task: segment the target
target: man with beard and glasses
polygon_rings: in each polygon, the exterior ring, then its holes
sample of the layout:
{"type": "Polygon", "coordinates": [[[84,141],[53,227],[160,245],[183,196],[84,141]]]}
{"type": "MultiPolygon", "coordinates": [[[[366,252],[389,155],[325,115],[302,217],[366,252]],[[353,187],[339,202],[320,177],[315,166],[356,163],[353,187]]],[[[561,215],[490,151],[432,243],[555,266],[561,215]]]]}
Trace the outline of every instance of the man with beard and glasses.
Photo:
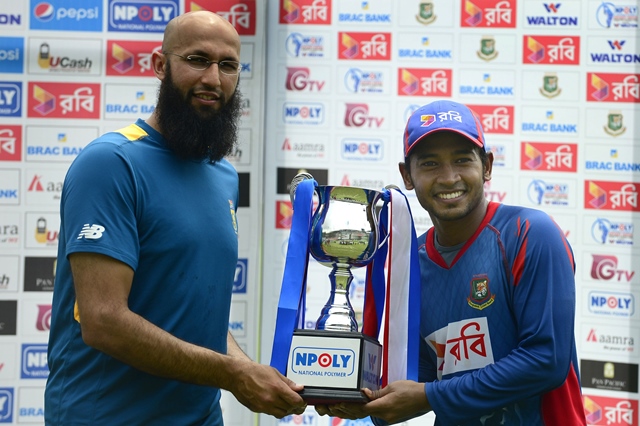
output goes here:
{"type": "Polygon", "coordinates": [[[183,14],[167,23],[161,52],[153,52],[152,61],[156,76],[161,82],[157,106],[152,116],[115,132],[107,133],[87,145],[72,164],[65,179],[60,208],[61,224],[48,356],[50,372],[45,392],[45,423],[49,425],[223,425],[219,389],[227,389],[249,409],[279,417],[303,413],[306,405],[298,393],[302,388],[270,367],[250,361],[227,331],[238,247],[236,213],[238,201],[238,175],[225,158],[235,147],[241,100],[238,90],[240,38],[231,24],[214,13],[202,11],[183,14]]]}
{"type": "Polygon", "coordinates": [[[575,310],[575,262],[573,252],[563,232],[546,212],[488,201],[484,194],[484,184],[492,178],[493,154],[486,144],[481,122],[469,106],[443,99],[418,108],[407,121],[403,137],[405,160],[398,165],[406,190],[415,190],[416,198],[432,220],[434,226],[418,238],[421,279],[420,358],[418,381],[398,380],[378,391],[364,390],[371,401],[365,404],[342,403],[315,407],[318,412],[348,419],[372,416],[375,425],[395,424],[432,411],[436,414],[435,425],[494,426],[586,426],[581,392],[574,332],[575,310]]]}

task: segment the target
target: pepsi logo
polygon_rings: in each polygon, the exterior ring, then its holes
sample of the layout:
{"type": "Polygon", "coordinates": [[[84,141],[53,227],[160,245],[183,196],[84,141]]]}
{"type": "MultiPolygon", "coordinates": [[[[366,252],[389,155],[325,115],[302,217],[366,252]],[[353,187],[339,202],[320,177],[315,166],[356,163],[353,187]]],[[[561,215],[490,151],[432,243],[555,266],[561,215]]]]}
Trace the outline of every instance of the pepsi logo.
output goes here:
{"type": "Polygon", "coordinates": [[[43,22],[48,22],[53,18],[54,14],[54,8],[51,4],[46,2],[43,2],[36,5],[34,9],[34,14],[37,19],[43,22]]]}

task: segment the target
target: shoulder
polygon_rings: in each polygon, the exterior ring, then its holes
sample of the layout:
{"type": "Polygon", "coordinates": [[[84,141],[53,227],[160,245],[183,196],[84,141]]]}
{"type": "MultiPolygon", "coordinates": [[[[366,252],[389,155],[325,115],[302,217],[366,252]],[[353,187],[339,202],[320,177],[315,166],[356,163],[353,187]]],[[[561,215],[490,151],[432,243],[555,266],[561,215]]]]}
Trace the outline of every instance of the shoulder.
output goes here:
{"type": "Polygon", "coordinates": [[[533,227],[537,229],[550,227],[557,228],[557,226],[551,216],[540,210],[519,206],[505,205],[503,204],[498,207],[494,216],[491,221],[494,226],[498,225],[511,227],[514,226],[526,231],[533,227]]]}

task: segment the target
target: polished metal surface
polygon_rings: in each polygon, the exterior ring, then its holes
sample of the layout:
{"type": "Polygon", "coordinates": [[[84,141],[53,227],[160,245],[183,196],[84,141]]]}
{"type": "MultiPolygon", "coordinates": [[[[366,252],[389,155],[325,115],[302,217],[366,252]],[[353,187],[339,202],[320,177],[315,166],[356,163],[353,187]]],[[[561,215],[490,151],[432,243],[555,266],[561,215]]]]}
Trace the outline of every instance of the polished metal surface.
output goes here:
{"type": "Polygon", "coordinates": [[[358,327],[354,311],[349,299],[349,288],[353,277],[350,269],[364,266],[372,260],[379,245],[378,219],[376,213],[376,204],[381,200],[382,192],[358,187],[338,186],[317,186],[316,190],[319,200],[318,207],[312,218],[309,244],[311,254],[319,263],[332,268],[330,275],[331,291],[329,299],[323,308],[315,329],[322,330],[349,331],[358,332],[358,327]]]}

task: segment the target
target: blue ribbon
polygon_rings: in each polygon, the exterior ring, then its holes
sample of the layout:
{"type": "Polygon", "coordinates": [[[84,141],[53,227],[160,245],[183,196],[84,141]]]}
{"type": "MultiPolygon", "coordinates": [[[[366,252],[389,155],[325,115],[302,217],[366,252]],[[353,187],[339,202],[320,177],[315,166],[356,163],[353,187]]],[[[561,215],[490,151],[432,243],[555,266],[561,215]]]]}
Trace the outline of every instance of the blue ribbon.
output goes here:
{"type": "Polygon", "coordinates": [[[309,254],[309,235],[311,224],[313,195],[317,182],[312,179],[307,179],[300,182],[296,188],[294,197],[292,222],[282,283],[277,313],[271,361],[270,365],[278,370],[281,374],[286,375],[286,368],[294,330],[296,326],[303,329],[304,319],[306,280],[309,254]]]}

